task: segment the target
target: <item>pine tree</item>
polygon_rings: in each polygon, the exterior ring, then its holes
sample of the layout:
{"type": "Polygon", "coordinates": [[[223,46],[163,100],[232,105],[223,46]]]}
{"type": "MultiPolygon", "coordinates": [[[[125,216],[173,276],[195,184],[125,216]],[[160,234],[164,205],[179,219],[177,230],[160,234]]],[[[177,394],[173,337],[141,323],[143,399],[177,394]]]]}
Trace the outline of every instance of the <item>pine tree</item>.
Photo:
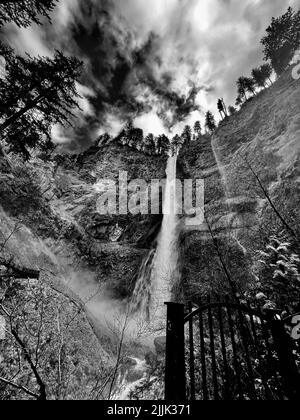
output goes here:
{"type": "Polygon", "coordinates": [[[171,150],[173,155],[176,154],[182,145],[182,139],[178,134],[174,136],[171,143],[171,150]]]}
{"type": "Polygon", "coordinates": [[[50,22],[50,14],[53,10],[58,0],[0,0],[0,27],[4,24],[11,21],[15,23],[20,27],[25,27],[29,26],[33,22],[39,24],[41,23],[40,18],[41,16],[46,17],[50,22]]]}
{"type": "Polygon", "coordinates": [[[243,96],[242,98],[241,94],[239,94],[236,100],[235,105],[238,107],[243,104],[243,96]]]}
{"type": "Polygon", "coordinates": [[[243,99],[248,100],[247,93],[248,92],[253,94],[256,95],[255,87],[255,83],[254,79],[249,77],[242,76],[238,79],[237,83],[238,93],[238,97],[236,103],[236,105],[241,104],[243,99]]]}
{"type": "Polygon", "coordinates": [[[228,116],[226,107],[225,103],[223,99],[219,99],[217,103],[218,110],[222,119],[226,118],[228,116]]]}
{"type": "Polygon", "coordinates": [[[271,77],[273,72],[272,66],[268,63],[265,63],[267,64],[263,64],[260,68],[260,72],[261,71],[263,77],[270,82],[271,85],[272,83],[271,77]]]}
{"type": "Polygon", "coordinates": [[[76,89],[76,83],[79,79],[81,72],[82,64],[77,58],[66,57],[57,50],[53,59],[45,57],[32,58],[28,55],[24,57],[16,55],[12,49],[0,43],[0,54],[5,58],[6,64],[5,78],[0,78],[0,110],[1,114],[0,135],[13,149],[19,151],[23,150],[23,154],[28,158],[29,150],[35,147],[43,148],[49,146],[51,142],[51,129],[54,124],[68,125],[74,116],[73,110],[79,106],[75,98],[79,96],[76,89]]]}
{"type": "Polygon", "coordinates": [[[249,77],[245,77],[244,80],[244,84],[246,91],[255,95],[256,95],[255,85],[255,81],[254,79],[249,77]]]}
{"type": "Polygon", "coordinates": [[[271,64],[277,74],[279,75],[283,72],[290,62],[295,52],[299,48],[300,42],[300,11],[295,12],[290,6],[285,14],[277,18],[273,17],[270,26],[266,29],[267,35],[262,38],[261,42],[264,47],[264,59],[267,61],[271,61],[271,64]]]}
{"type": "Polygon", "coordinates": [[[192,138],[192,131],[190,126],[188,125],[186,125],[182,134],[182,139],[183,137],[184,142],[189,143],[191,142],[192,138]]]}
{"type": "Polygon", "coordinates": [[[230,116],[234,115],[237,111],[237,109],[233,106],[230,105],[228,109],[230,116]]]}
{"type": "Polygon", "coordinates": [[[129,119],[126,124],[124,128],[121,132],[118,138],[122,145],[127,145],[131,146],[133,144],[132,139],[132,133],[134,129],[133,121],[130,119],[129,119]]]}
{"type": "Polygon", "coordinates": [[[157,144],[158,154],[166,154],[169,152],[170,148],[170,142],[168,138],[164,135],[159,135],[157,139],[157,144]]]}
{"type": "Polygon", "coordinates": [[[240,76],[237,82],[238,94],[238,96],[237,103],[240,98],[241,103],[243,98],[247,101],[247,96],[246,91],[247,93],[245,78],[246,80],[246,78],[242,76],[241,78],[240,76]]]}
{"type": "Polygon", "coordinates": [[[257,87],[266,87],[266,79],[262,73],[261,68],[255,68],[254,70],[253,68],[251,75],[255,82],[257,87]]]}
{"type": "Polygon", "coordinates": [[[141,150],[143,145],[144,138],[144,134],[142,129],[138,128],[134,128],[131,132],[131,145],[139,150],[141,150]]]}
{"type": "Polygon", "coordinates": [[[205,126],[207,130],[211,133],[216,129],[216,125],[214,116],[211,111],[207,111],[205,121],[205,126]]]}
{"type": "Polygon", "coordinates": [[[201,137],[202,129],[200,121],[196,121],[194,125],[194,132],[197,138],[199,138],[200,135],[201,137]]]}
{"type": "Polygon", "coordinates": [[[147,154],[151,155],[155,155],[156,151],[156,147],[154,135],[151,133],[147,135],[144,141],[144,150],[147,154]]]}

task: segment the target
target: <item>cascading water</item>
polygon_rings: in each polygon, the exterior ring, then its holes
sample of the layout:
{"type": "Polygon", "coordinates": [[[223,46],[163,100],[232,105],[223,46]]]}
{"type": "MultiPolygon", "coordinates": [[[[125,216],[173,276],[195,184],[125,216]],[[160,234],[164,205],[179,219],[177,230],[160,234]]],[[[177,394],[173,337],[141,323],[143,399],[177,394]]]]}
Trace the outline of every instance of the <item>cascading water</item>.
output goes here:
{"type": "MultiPolygon", "coordinates": [[[[139,332],[143,331],[140,337],[141,342],[145,338],[148,346],[153,347],[154,339],[165,335],[166,321],[166,307],[164,303],[172,300],[172,291],[173,285],[178,283],[180,279],[178,242],[179,232],[178,226],[179,220],[176,210],[176,173],[177,155],[169,156],[166,172],[167,177],[164,191],[163,204],[163,217],[162,226],[157,241],[157,247],[152,249],[144,260],[139,270],[138,277],[131,301],[130,306],[130,318],[129,323],[133,323],[139,332]],[[149,338],[152,343],[149,343],[149,338]]],[[[147,374],[147,363],[143,360],[139,358],[133,357],[136,363],[132,366],[124,369],[120,371],[116,383],[114,395],[114,399],[130,399],[130,394],[146,380],[147,374]],[[128,378],[137,376],[137,379],[132,382],[128,378]]]]}
{"type": "Polygon", "coordinates": [[[154,329],[158,331],[165,327],[165,308],[164,303],[171,300],[171,295],[172,285],[176,283],[179,279],[179,274],[178,225],[179,220],[176,210],[176,173],[177,155],[169,156],[166,172],[167,177],[164,196],[163,209],[163,218],[161,230],[158,238],[156,250],[151,250],[141,267],[135,289],[132,298],[132,312],[139,312],[144,315],[154,329]]]}

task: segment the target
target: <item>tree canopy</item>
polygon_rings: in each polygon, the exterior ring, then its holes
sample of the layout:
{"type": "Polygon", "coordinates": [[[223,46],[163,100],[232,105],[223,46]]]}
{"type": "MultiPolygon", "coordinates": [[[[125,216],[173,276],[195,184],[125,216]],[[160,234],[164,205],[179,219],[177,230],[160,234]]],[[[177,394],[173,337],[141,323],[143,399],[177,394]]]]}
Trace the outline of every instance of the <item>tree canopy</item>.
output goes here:
{"type": "Polygon", "coordinates": [[[273,17],[270,26],[266,29],[267,35],[264,36],[261,42],[264,47],[264,57],[266,61],[270,60],[273,68],[279,76],[285,69],[291,60],[295,52],[299,48],[300,42],[300,11],[296,12],[290,7],[289,7],[286,13],[277,18],[273,17]]]}
{"type": "Polygon", "coordinates": [[[40,18],[44,17],[50,20],[50,14],[53,10],[58,0],[0,0],[0,26],[8,22],[12,21],[20,27],[25,27],[29,26],[33,22],[39,24],[41,23],[40,18]]]}
{"type": "Polygon", "coordinates": [[[214,116],[211,111],[207,111],[205,119],[205,126],[208,131],[212,133],[215,129],[216,128],[216,124],[214,116]]]}
{"type": "Polygon", "coordinates": [[[0,79],[0,136],[10,145],[12,150],[23,153],[27,159],[30,155],[29,149],[36,147],[42,148],[49,147],[51,143],[51,129],[54,124],[68,125],[74,116],[73,109],[78,108],[76,83],[80,77],[82,64],[77,58],[64,56],[61,52],[56,51],[54,58],[44,57],[33,58],[28,55],[24,57],[18,55],[9,47],[0,44],[0,54],[6,59],[5,76],[0,79]]]}

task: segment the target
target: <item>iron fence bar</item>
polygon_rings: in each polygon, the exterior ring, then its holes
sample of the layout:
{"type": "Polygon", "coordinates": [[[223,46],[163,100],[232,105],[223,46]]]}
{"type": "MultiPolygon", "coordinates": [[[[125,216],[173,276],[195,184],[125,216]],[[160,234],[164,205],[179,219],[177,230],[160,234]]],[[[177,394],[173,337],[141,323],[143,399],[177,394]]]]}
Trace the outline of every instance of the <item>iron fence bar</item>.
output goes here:
{"type": "Polygon", "coordinates": [[[293,356],[293,351],[290,338],[287,334],[285,330],[284,325],[280,319],[275,318],[271,322],[271,329],[273,336],[279,359],[280,368],[283,384],[286,390],[288,398],[291,400],[299,401],[300,397],[300,375],[298,371],[296,363],[293,356]]]}
{"type": "Polygon", "coordinates": [[[185,348],[184,325],[184,305],[173,303],[166,303],[167,307],[166,355],[165,376],[165,400],[173,402],[182,402],[186,400],[186,383],[185,360],[185,348]]]}
{"type": "Polygon", "coordinates": [[[245,317],[243,317],[243,315],[240,309],[238,309],[238,313],[240,325],[240,334],[242,339],[242,343],[243,345],[246,358],[247,369],[248,371],[250,382],[250,391],[252,399],[257,400],[257,395],[255,385],[255,379],[252,364],[250,355],[247,341],[246,340],[246,329],[244,321],[245,321],[245,317]]]}
{"type": "MultiPolygon", "coordinates": [[[[212,309],[225,306],[231,308],[229,309],[233,309],[238,310],[239,309],[247,313],[248,313],[248,309],[246,305],[238,305],[237,303],[233,303],[228,300],[224,306],[224,303],[216,303],[206,304],[190,313],[186,316],[185,315],[184,322],[188,322],[191,317],[195,317],[200,311],[201,310],[203,312],[209,309],[209,307],[212,309]]],[[[251,312],[254,316],[261,317],[265,320],[268,320],[269,318],[261,312],[255,309],[251,308],[251,312]]],[[[280,313],[280,311],[275,311],[275,313],[280,313]]],[[[225,298],[228,299],[228,297],[225,298]]]]}
{"type": "MultiPolygon", "coordinates": [[[[266,346],[267,350],[269,367],[270,366],[275,365],[274,360],[272,353],[272,349],[270,344],[268,330],[266,326],[266,321],[262,318],[261,317],[262,327],[262,332],[266,346]]],[[[284,400],[284,396],[282,392],[282,388],[281,381],[279,377],[278,372],[276,369],[276,365],[274,369],[273,368],[274,374],[274,378],[276,382],[279,394],[279,396],[280,400],[284,400]]],[[[262,315],[262,311],[260,307],[259,311],[262,315]]]]}
{"type": "Polygon", "coordinates": [[[213,383],[214,391],[214,399],[219,401],[218,386],[217,370],[216,359],[215,351],[214,334],[213,323],[212,310],[210,304],[209,306],[210,300],[210,298],[208,298],[208,321],[209,325],[210,343],[211,358],[212,368],[213,383]]]}
{"type": "MultiPolygon", "coordinates": [[[[206,365],[206,352],[204,334],[203,317],[203,313],[200,309],[198,316],[199,314],[199,320],[200,340],[201,360],[202,380],[203,401],[204,400],[208,400],[207,376],[206,365]]],[[[202,302],[200,298],[199,303],[199,307],[201,308],[202,306],[202,302]]]]}
{"type": "MultiPolygon", "coordinates": [[[[262,381],[265,390],[266,396],[267,399],[271,400],[271,393],[268,385],[266,376],[264,371],[263,360],[261,355],[257,332],[253,314],[251,312],[251,305],[249,301],[247,299],[247,305],[249,309],[249,314],[251,326],[253,334],[253,339],[254,343],[255,353],[262,369],[261,373],[262,381]]],[[[262,320],[259,321],[263,322],[262,320]]]]}
{"type": "Polygon", "coordinates": [[[224,365],[225,385],[225,391],[226,399],[229,399],[230,397],[229,382],[230,384],[229,372],[229,368],[227,358],[226,344],[225,340],[224,327],[222,314],[222,310],[221,306],[218,306],[218,314],[220,330],[221,345],[223,361],[224,365]]]}
{"type": "MultiPolygon", "coordinates": [[[[190,318],[189,323],[189,345],[190,365],[190,376],[191,400],[195,400],[196,399],[195,390],[195,373],[194,352],[194,343],[193,322],[193,318],[190,318]]],[[[192,304],[190,301],[189,306],[189,311],[192,312],[192,304]]]]}
{"type": "Polygon", "coordinates": [[[234,369],[237,377],[237,381],[239,398],[241,401],[243,398],[243,392],[242,388],[240,370],[238,358],[237,353],[233,323],[231,311],[229,303],[229,299],[230,298],[226,297],[227,306],[227,313],[230,332],[233,354],[233,359],[234,369]]]}

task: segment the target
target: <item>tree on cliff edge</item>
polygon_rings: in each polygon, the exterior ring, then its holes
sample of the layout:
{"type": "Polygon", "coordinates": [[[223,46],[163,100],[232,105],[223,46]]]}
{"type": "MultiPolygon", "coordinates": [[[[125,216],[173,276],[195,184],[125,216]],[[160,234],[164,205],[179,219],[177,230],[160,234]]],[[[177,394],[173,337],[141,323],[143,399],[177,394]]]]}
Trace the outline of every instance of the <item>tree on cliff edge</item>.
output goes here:
{"type": "Polygon", "coordinates": [[[205,126],[207,130],[211,133],[216,129],[216,124],[214,116],[211,111],[207,111],[205,121],[205,126]]]}
{"type": "Polygon", "coordinates": [[[266,29],[267,35],[260,41],[264,47],[264,58],[267,62],[270,60],[273,68],[278,75],[282,73],[291,61],[295,52],[299,48],[300,42],[300,11],[295,12],[290,6],[285,14],[277,18],[273,17],[270,26],[266,29]]]}
{"type": "Polygon", "coordinates": [[[43,149],[51,144],[51,129],[54,124],[68,125],[74,116],[72,111],[78,107],[76,83],[80,78],[82,64],[77,58],[64,56],[61,52],[56,51],[54,58],[44,57],[32,58],[28,55],[24,57],[16,55],[12,49],[0,43],[0,54],[5,58],[6,64],[5,77],[0,78],[0,137],[11,145],[11,150],[22,153],[28,159],[30,155],[29,149],[36,147],[43,149]]]}
{"type": "Polygon", "coordinates": [[[40,16],[46,17],[50,21],[50,13],[54,8],[58,0],[0,0],[0,26],[8,22],[12,21],[20,27],[25,27],[29,26],[32,22],[40,24],[40,16]]]}

